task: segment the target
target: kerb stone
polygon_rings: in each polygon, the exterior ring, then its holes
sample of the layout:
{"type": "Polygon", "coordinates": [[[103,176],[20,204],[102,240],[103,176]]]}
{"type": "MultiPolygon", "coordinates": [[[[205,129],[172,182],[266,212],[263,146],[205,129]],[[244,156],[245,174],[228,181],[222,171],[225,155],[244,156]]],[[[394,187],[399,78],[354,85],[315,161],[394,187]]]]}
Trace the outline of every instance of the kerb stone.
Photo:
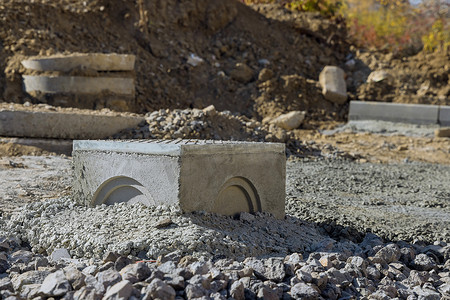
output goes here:
{"type": "Polygon", "coordinates": [[[399,122],[419,124],[437,124],[438,122],[439,106],[435,105],[404,104],[396,103],[368,102],[358,101],[351,101],[350,103],[349,120],[381,120],[395,122],[399,122]]]}
{"type": "Polygon", "coordinates": [[[450,126],[450,106],[442,106],[442,104],[439,108],[439,124],[442,126],[450,126]]]}
{"type": "Polygon", "coordinates": [[[182,140],[160,141],[92,141],[80,140],[73,143],[74,179],[73,190],[76,201],[85,205],[113,204],[119,202],[140,202],[148,206],[165,205],[179,205],[184,212],[205,211],[228,215],[233,215],[243,212],[269,212],[279,219],[285,216],[285,183],[286,173],[285,144],[239,142],[182,140]]]}

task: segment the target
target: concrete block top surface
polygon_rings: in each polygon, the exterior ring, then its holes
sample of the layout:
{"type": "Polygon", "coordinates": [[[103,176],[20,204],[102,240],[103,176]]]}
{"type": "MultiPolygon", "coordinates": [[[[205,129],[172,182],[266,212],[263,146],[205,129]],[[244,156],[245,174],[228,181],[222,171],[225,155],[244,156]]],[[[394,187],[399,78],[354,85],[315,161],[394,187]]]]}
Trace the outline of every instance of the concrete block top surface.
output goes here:
{"type": "Polygon", "coordinates": [[[109,53],[111,54],[97,53],[76,53],[68,55],[62,55],[62,54],[45,57],[30,57],[29,59],[22,61],[22,65],[29,70],[44,71],[59,71],[66,72],[78,67],[82,67],[99,71],[130,71],[134,69],[135,59],[135,55],[109,53]]]}
{"type": "Polygon", "coordinates": [[[254,142],[232,141],[200,140],[186,140],[179,139],[175,140],[75,140],[73,143],[73,151],[95,151],[116,152],[135,153],[153,155],[178,156],[187,155],[206,154],[246,153],[244,154],[257,153],[277,153],[284,154],[285,149],[285,145],[280,143],[264,143],[254,142]]]}

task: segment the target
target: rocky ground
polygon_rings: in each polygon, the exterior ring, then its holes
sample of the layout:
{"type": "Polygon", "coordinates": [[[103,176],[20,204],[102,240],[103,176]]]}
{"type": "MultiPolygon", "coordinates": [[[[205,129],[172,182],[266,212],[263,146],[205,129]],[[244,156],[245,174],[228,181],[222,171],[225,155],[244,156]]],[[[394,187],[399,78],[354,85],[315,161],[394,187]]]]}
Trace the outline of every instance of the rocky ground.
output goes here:
{"type": "Polygon", "coordinates": [[[421,163],[383,164],[360,163],[344,159],[290,159],[287,165],[287,217],[283,221],[264,214],[243,214],[237,219],[202,212],[183,215],[177,208],[147,208],[140,205],[119,205],[88,208],[75,205],[63,190],[71,178],[70,159],[63,157],[38,157],[3,158],[10,163],[2,168],[3,199],[10,197],[14,206],[23,208],[15,213],[4,208],[0,222],[3,256],[0,264],[3,268],[1,295],[26,298],[64,297],[68,299],[131,297],[138,299],[171,299],[175,297],[190,299],[205,296],[212,298],[317,299],[357,298],[378,299],[398,298],[403,299],[439,299],[448,293],[450,252],[449,211],[448,207],[450,167],[421,163]],[[37,180],[44,185],[47,180],[59,184],[52,189],[40,189],[41,195],[32,195],[37,180]],[[21,184],[22,195],[10,194],[17,182],[21,184]],[[38,179],[27,174],[27,170],[43,179],[38,179]],[[64,249],[61,259],[54,258],[64,249]]]}
{"type": "MultiPolygon", "coordinates": [[[[329,64],[344,69],[349,99],[449,105],[449,52],[417,53],[408,57],[357,49],[349,43],[342,20],[325,18],[316,13],[295,13],[275,5],[246,6],[239,1],[214,1],[28,0],[0,2],[0,108],[40,111],[71,111],[81,108],[90,109],[89,113],[113,115],[115,111],[141,113],[147,120],[137,127],[115,134],[112,139],[213,139],[281,142],[286,144],[287,164],[286,219],[278,220],[264,213],[241,213],[238,219],[201,212],[182,214],[177,207],[150,207],[122,204],[91,208],[78,206],[70,200],[71,159],[4,139],[0,141],[0,299],[397,299],[450,299],[450,138],[434,135],[435,128],[393,124],[344,124],[348,110],[348,102],[337,104],[325,99],[318,81],[321,70],[329,64]],[[25,94],[21,75],[32,74],[19,63],[28,56],[96,52],[136,54],[135,72],[136,94],[134,99],[120,99],[112,95],[25,94]]],[[[117,76],[75,69],[64,75],[117,76]]]]}

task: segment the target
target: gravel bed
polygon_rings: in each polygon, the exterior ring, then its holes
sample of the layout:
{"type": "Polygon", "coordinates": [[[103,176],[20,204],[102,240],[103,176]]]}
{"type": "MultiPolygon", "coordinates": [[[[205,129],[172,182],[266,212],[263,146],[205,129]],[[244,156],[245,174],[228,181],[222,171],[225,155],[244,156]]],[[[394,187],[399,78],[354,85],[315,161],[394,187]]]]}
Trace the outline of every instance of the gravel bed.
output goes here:
{"type": "MultiPolygon", "coordinates": [[[[290,159],[287,165],[287,217],[281,221],[263,213],[254,215],[246,213],[234,218],[202,212],[183,214],[175,207],[145,207],[140,204],[121,204],[91,208],[76,205],[68,196],[28,204],[13,214],[4,214],[0,219],[0,299],[196,299],[392,299],[450,299],[449,195],[450,166],[417,163],[387,164],[358,163],[342,159],[323,159],[290,159]]],[[[66,163],[59,158],[53,164],[50,158],[45,158],[46,174],[53,174],[60,163],[64,168],[59,181],[66,182],[70,177],[66,163]]],[[[38,160],[29,162],[24,159],[23,165],[31,169],[38,160]]],[[[36,178],[21,177],[25,186],[36,178]]]]}
{"type": "Polygon", "coordinates": [[[366,232],[373,232],[387,239],[412,241],[419,240],[428,242],[441,241],[450,242],[450,166],[421,163],[383,164],[361,163],[337,159],[332,160],[322,159],[313,161],[305,160],[288,162],[287,173],[287,213],[302,219],[318,223],[333,236],[342,236],[355,241],[363,237],[366,232]]]}

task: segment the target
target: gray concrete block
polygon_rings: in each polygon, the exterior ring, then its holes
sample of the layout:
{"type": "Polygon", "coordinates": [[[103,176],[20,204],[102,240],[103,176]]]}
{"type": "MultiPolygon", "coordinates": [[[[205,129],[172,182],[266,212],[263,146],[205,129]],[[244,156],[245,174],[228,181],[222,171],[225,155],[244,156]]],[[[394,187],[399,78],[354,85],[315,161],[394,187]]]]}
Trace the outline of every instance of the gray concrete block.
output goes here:
{"type": "Polygon", "coordinates": [[[54,93],[65,93],[88,94],[98,94],[104,91],[122,95],[134,95],[135,89],[133,78],[105,77],[93,77],[71,76],[45,76],[23,75],[25,91],[29,93],[31,92],[54,93]]]}
{"type": "Polygon", "coordinates": [[[439,106],[435,105],[404,104],[396,103],[370,102],[356,101],[351,101],[350,103],[349,120],[381,120],[395,122],[399,122],[419,124],[437,124],[438,122],[439,106]]]}
{"type": "Polygon", "coordinates": [[[322,87],[322,93],[326,99],[330,101],[339,104],[344,104],[347,100],[347,94],[345,78],[345,74],[343,70],[338,67],[334,66],[326,66],[322,71],[319,76],[319,81],[322,87]]]}
{"type": "Polygon", "coordinates": [[[439,118],[439,124],[442,126],[450,126],[450,106],[445,106],[441,105],[439,108],[439,115],[438,120],[439,118]]]}
{"type": "Polygon", "coordinates": [[[74,53],[76,54],[64,55],[56,55],[45,57],[32,57],[26,60],[22,61],[22,65],[27,69],[39,71],[56,71],[67,72],[77,68],[85,68],[100,71],[131,71],[134,69],[135,59],[134,55],[93,53],[74,53]]]}
{"type": "Polygon", "coordinates": [[[0,110],[0,136],[11,137],[46,138],[71,139],[94,139],[105,138],[119,132],[124,129],[136,127],[139,123],[145,120],[144,117],[125,115],[95,115],[87,113],[77,112],[53,112],[31,111],[0,110]]]}
{"type": "Polygon", "coordinates": [[[118,202],[140,202],[150,206],[159,205],[179,205],[184,212],[205,211],[228,215],[233,215],[240,212],[255,212],[262,211],[271,213],[278,218],[283,218],[285,214],[285,144],[237,142],[181,140],[169,141],[143,141],[74,141],[73,159],[74,165],[74,182],[73,186],[74,198],[79,203],[86,205],[112,204],[118,202]]]}

